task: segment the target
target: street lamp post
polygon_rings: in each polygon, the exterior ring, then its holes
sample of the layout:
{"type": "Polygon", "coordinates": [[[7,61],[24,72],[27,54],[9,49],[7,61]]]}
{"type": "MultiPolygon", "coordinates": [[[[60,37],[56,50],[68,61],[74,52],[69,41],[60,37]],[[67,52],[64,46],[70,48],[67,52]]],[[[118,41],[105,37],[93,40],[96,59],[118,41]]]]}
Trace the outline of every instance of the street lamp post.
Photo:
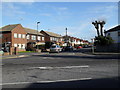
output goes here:
{"type": "Polygon", "coordinates": [[[66,37],[67,35],[67,27],[66,29],[66,37]]]}
{"type": "Polygon", "coordinates": [[[37,50],[38,48],[38,24],[41,22],[37,22],[37,50]]]}
{"type": "Polygon", "coordinates": [[[67,28],[65,29],[66,31],[66,41],[68,47],[68,39],[67,32],[67,28]]]}

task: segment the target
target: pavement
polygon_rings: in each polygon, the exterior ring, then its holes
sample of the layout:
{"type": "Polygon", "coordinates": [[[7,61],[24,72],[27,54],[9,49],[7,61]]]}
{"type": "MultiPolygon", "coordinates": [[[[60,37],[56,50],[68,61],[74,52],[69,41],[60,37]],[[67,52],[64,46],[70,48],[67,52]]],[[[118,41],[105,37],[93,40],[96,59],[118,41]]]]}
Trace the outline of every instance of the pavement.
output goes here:
{"type": "Polygon", "coordinates": [[[4,56],[0,56],[0,59],[4,59],[15,58],[27,57],[33,55],[38,55],[47,54],[45,53],[20,53],[17,55],[10,55],[4,56]]]}

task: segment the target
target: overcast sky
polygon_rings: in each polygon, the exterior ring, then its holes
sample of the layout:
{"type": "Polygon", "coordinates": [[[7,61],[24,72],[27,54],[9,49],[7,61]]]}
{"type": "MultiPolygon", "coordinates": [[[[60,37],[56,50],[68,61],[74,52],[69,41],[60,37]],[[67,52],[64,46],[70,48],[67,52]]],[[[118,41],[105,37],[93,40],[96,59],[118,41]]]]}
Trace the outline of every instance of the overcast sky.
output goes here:
{"type": "Polygon", "coordinates": [[[40,22],[39,26],[39,30],[44,30],[57,33],[63,35],[65,35],[65,28],[68,28],[68,34],[72,36],[84,39],[91,40],[91,38],[94,38],[96,34],[96,31],[94,27],[91,23],[92,21],[99,20],[105,20],[106,22],[105,27],[103,28],[108,29],[117,25],[118,23],[118,3],[116,2],[2,2],[2,5],[0,5],[0,9],[2,12],[1,16],[2,18],[2,23],[0,27],[10,24],[17,24],[19,23],[23,25],[21,26],[27,27],[32,29],[36,29],[37,28],[36,23],[38,21],[40,22]]]}

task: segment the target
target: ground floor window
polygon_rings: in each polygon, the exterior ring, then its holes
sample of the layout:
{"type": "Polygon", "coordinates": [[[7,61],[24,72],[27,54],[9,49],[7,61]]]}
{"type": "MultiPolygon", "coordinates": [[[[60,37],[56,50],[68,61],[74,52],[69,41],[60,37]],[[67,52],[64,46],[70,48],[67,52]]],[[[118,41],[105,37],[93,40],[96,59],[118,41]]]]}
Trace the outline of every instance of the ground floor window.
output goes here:
{"type": "Polygon", "coordinates": [[[18,48],[21,48],[21,44],[18,44],[18,48]]]}
{"type": "Polygon", "coordinates": [[[14,47],[18,47],[20,49],[25,49],[25,44],[14,44],[14,47]]]}
{"type": "Polygon", "coordinates": [[[14,47],[17,47],[17,44],[14,44],[14,47]]]}
{"type": "Polygon", "coordinates": [[[24,49],[25,49],[25,44],[22,44],[21,48],[24,49]]]}

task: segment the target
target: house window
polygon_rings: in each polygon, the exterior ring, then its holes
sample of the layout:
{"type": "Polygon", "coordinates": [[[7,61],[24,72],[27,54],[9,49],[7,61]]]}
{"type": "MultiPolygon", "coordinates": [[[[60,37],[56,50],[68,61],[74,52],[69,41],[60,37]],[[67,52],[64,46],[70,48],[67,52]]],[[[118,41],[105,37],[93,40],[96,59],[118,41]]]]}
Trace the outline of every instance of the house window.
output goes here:
{"type": "Polygon", "coordinates": [[[56,40],[58,39],[54,38],[55,41],[58,41],[56,40]]]}
{"type": "Polygon", "coordinates": [[[17,33],[14,33],[14,38],[17,38],[17,33]]]}
{"type": "Polygon", "coordinates": [[[120,36],[120,32],[118,32],[118,36],[120,36]]]}
{"type": "Polygon", "coordinates": [[[58,42],[58,38],[56,38],[57,43],[58,42]]]}
{"type": "Polygon", "coordinates": [[[61,40],[62,41],[63,41],[62,37],[61,40]]]}
{"type": "Polygon", "coordinates": [[[23,33],[22,38],[25,38],[25,34],[24,35],[23,33]]]}
{"type": "Polygon", "coordinates": [[[30,35],[27,35],[27,39],[30,39],[30,35]]]}
{"type": "Polygon", "coordinates": [[[42,41],[44,41],[44,37],[42,37],[42,41]]]}
{"type": "Polygon", "coordinates": [[[108,33],[108,36],[110,36],[110,33],[108,33]]]}
{"type": "Polygon", "coordinates": [[[54,37],[52,37],[52,41],[54,41],[54,37]]]}
{"type": "Polygon", "coordinates": [[[3,36],[3,34],[0,34],[0,38],[4,37],[3,36]]]}
{"type": "Polygon", "coordinates": [[[18,44],[18,48],[21,48],[21,44],[18,44]]]}
{"type": "Polygon", "coordinates": [[[52,41],[52,37],[50,37],[51,42],[52,41]]]}
{"type": "Polygon", "coordinates": [[[36,40],[36,36],[32,35],[32,40],[36,40]]]}
{"type": "Polygon", "coordinates": [[[25,44],[22,44],[21,47],[23,49],[25,49],[25,44]]]}
{"type": "Polygon", "coordinates": [[[17,47],[17,44],[14,44],[14,47],[17,47]]]}
{"type": "Polygon", "coordinates": [[[22,35],[20,34],[18,34],[18,38],[21,38],[22,35]]]}
{"type": "Polygon", "coordinates": [[[38,36],[38,40],[41,40],[40,37],[41,36],[38,36]]]}

